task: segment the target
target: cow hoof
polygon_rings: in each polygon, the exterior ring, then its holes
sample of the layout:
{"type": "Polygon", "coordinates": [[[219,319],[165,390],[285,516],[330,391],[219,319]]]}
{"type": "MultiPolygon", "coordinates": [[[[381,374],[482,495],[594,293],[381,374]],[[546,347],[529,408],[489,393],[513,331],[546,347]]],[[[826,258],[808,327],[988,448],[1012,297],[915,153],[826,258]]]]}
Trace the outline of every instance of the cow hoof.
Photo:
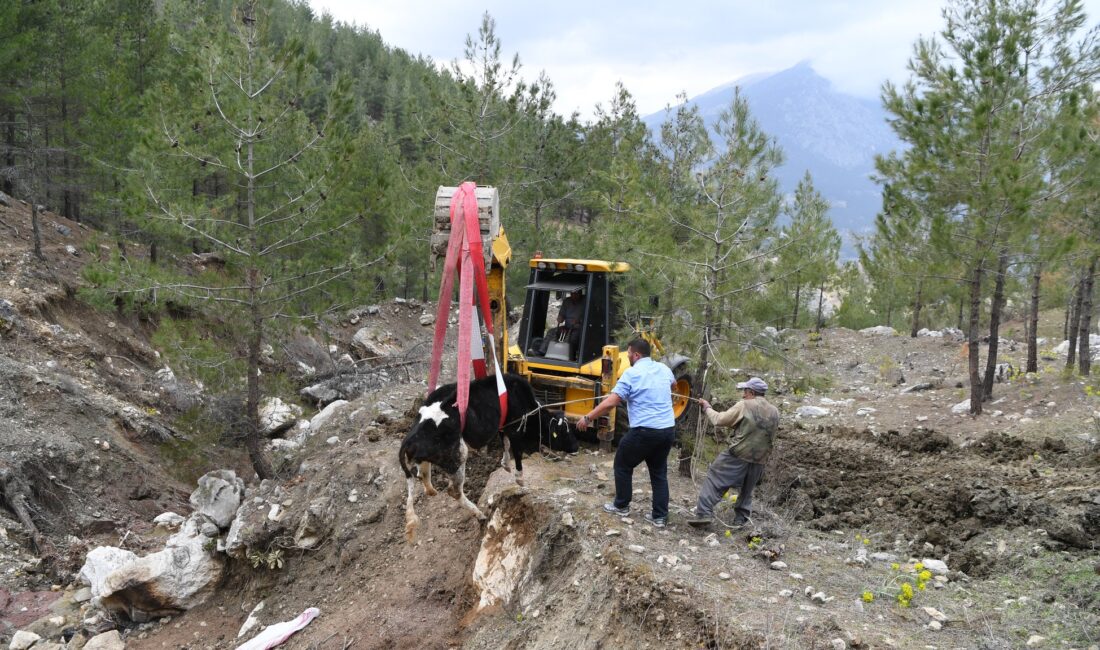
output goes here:
{"type": "Polygon", "coordinates": [[[515,477],[515,481],[518,486],[522,487],[526,484],[522,476],[517,476],[515,477]]]}
{"type": "Polygon", "coordinates": [[[427,487],[426,485],[425,490],[425,494],[430,497],[435,497],[438,493],[438,491],[432,487],[427,487]]]}

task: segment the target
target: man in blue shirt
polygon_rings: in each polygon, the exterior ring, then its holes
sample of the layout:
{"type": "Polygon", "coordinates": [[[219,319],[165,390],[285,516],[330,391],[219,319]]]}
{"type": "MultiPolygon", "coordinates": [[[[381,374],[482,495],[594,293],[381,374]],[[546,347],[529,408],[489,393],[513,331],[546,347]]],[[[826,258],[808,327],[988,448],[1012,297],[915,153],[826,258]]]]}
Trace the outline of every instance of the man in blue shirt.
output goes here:
{"type": "Polygon", "coordinates": [[[598,405],[578,421],[577,427],[584,432],[593,420],[621,404],[627,404],[630,429],[619,443],[614,462],[615,500],[604,505],[605,511],[622,516],[628,515],[632,493],[632,479],[634,468],[644,461],[649,470],[653,496],[652,511],[644,518],[658,528],[663,528],[667,522],[669,497],[667,474],[667,458],[675,439],[675,418],[672,405],[672,387],[675,380],[671,370],[665,364],[652,361],[649,343],[642,339],[634,339],[628,346],[627,352],[631,367],[622,375],[610,394],[598,405]]]}

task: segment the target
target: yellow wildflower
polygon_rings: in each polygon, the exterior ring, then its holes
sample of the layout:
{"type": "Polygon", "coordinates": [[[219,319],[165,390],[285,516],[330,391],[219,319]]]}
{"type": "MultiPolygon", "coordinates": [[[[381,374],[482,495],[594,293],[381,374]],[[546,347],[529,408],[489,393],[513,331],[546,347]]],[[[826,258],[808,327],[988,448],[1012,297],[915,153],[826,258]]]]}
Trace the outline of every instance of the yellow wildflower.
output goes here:
{"type": "Polygon", "coordinates": [[[919,572],[923,570],[924,566],[922,562],[919,562],[914,565],[914,570],[919,572]]]}
{"type": "Polygon", "coordinates": [[[913,596],[913,586],[909,583],[903,583],[901,586],[901,591],[906,599],[911,599],[913,596]]]}
{"type": "Polygon", "coordinates": [[[901,569],[900,568],[900,564],[895,562],[891,564],[891,569],[896,571],[901,569]]]}
{"type": "Polygon", "coordinates": [[[919,573],[918,578],[922,581],[927,581],[932,578],[932,574],[929,570],[924,570],[919,573]]]}
{"type": "Polygon", "coordinates": [[[870,591],[864,591],[862,595],[862,599],[864,602],[869,603],[873,601],[874,597],[873,593],[870,591]]]}
{"type": "Polygon", "coordinates": [[[725,536],[728,537],[732,537],[732,534],[730,530],[726,530],[725,532],[725,536]]]}
{"type": "Polygon", "coordinates": [[[924,591],[926,588],[926,584],[923,582],[919,582],[917,587],[919,591],[924,591]]]}

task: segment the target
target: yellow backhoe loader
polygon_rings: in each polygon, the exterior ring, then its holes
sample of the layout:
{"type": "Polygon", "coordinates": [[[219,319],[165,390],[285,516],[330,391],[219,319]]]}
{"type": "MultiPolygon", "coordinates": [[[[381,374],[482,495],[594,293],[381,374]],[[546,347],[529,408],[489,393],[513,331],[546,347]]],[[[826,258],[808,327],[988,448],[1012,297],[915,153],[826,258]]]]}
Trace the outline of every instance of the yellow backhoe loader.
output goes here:
{"type": "MultiPolygon", "coordinates": [[[[616,291],[617,280],[630,271],[630,264],[588,259],[538,257],[530,260],[525,299],[515,342],[510,337],[507,314],[506,270],[513,254],[499,217],[499,199],[494,187],[478,187],[476,192],[483,247],[485,252],[491,310],[497,346],[496,352],[506,371],[523,375],[531,382],[542,404],[562,404],[566,413],[573,421],[592,409],[596,401],[609,392],[629,365],[623,341],[617,340],[617,333],[626,330],[616,291]],[[569,310],[569,318],[557,318],[565,310],[569,310]]],[[[635,336],[641,336],[651,344],[654,359],[666,363],[676,378],[673,406],[678,421],[686,411],[692,386],[687,356],[665,353],[649,318],[631,324],[635,336]]],[[[445,255],[450,232],[450,206],[455,187],[439,187],[436,198],[431,246],[433,262],[445,255]]],[[[616,433],[625,432],[628,424],[624,406],[611,411],[598,423],[597,435],[603,446],[609,445],[616,433]]]]}

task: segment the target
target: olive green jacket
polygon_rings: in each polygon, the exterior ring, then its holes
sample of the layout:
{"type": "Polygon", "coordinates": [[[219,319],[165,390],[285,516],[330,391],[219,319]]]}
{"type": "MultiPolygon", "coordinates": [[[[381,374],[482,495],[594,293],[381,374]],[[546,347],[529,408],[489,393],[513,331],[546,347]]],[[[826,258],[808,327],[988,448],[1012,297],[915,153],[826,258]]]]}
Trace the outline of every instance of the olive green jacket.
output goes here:
{"type": "Polygon", "coordinates": [[[779,422],[779,411],[762,397],[758,396],[752,399],[740,401],[724,412],[718,412],[710,407],[704,412],[712,425],[733,428],[728,438],[730,454],[737,458],[756,463],[765,463],[771,451],[779,422]]]}

